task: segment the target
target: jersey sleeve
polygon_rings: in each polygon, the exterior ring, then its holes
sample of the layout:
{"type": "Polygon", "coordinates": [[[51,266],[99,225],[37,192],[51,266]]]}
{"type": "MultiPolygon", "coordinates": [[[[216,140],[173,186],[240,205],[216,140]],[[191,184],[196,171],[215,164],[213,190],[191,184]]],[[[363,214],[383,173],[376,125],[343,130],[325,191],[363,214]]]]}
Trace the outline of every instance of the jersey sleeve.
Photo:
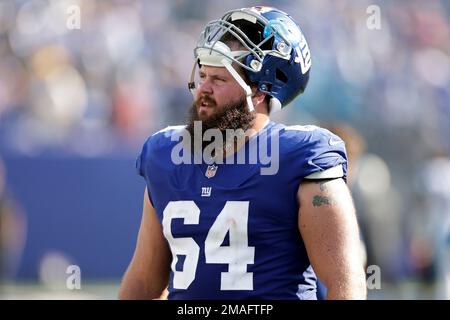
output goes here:
{"type": "Polygon", "coordinates": [[[149,199],[153,206],[152,196],[151,198],[149,171],[149,167],[151,166],[151,152],[153,140],[152,142],[152,136],[145,141],[145,142],[139,154],[136,159],[135,164],[137,174],[144,178],[144,179],[146,183],[149,199]]]}
{"type": "Polygon", "coordinates": [[[173,126],[171,127],[167,127],[161,130],[156,132],[149,137],[145,142],[138,157],[137,157],[135,165],[137,174],[145,178],[148,183],[149,175],[156,170],[149,169],[155,165],[155,158],[157,153],[162,150],[170,139],[171,129],[179,127],[177,126],[173,126]]]}
{"type": "Polygon", "coordinates": [[[147,187],[149,198],[153,206],[152,194],[156,194],[156,190],[162,186],[167,178],[166,172],[170,171],[172,143],[178,143],[171,138],[175,137],[179,137],[182,131],[178,130],[184,128],[184,126],[169,126],[155,133],[148,138],[144,144],[139,155],[138,156],[135,163],[136,170],[138,175],[142,176],[145,180],[147,187]]]}
{"type": "Polygon", "coordinates": [[[294,159],[296,163],[301,166],[296,170],[300,170],[300,174],[302,178],[311,179],[319,179],[327,178],[327,173],[331,173],[333,178],[341,177],[346,181],[347,173],[347,156],[344,141],[339,137],[328,130],[318,127],[312,126],[298,127],[290,135],[295,135],[294,159]]]}
{"type": "Polygon", "coordinates": [[[148,138],[143,145],[141,151],[138,156],[135,163],[136,169],[137,174],[141,176],[145,179],[148,180],[149,171],[148,167],[151,166],[152,158],[154,151],[153,151],[155,143],[157,143],[157,138],[154,133],[153,135],[148,138]]]}
{"type": "Polygon", "coordinates": [[[347,170],[347,156],[344,141],[336,135],[325,129],[317,129],[312,135],[310,142],[310,157],[307,158],[306,168],[305,168],[308,173],[307,177],[313,173],[319,173],[341,165],[342,167],[342,177],[346,180],[347,170]]]}

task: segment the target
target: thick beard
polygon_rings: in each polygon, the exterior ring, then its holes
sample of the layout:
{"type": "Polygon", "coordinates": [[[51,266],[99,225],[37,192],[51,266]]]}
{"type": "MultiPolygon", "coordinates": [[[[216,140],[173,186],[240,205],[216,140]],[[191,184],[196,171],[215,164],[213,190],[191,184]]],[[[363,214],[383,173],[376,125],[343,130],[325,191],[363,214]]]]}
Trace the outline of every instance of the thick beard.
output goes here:
{"type": "MultiPolygon", "coordinates": [[[[201,145],[201,150],[191,150],[196,151],[203,151],[205,147],[214,142],[201,140],[201,143],[194,144],[194,123],[197,121],[201,121],[202,127],[201,138],[203,138],[205,131],[209,129],[219,129],[222,134],[223,148],[232,144],[234,145],[237,139],[234,139],[235,141],[226,141],[226,129],[238,130],[241,129],[245,132],[252,127],[255,118],[255,114],[249,111],[247,106],[245,97],[241,97],[237,102],[233,103],[214,113],[208,118],[204,120],[200,119],[197,109],[197,101],[194,101],[188,113],[188,123],[185,129],[189,132],[191,139],[191,146],[201,145]]],[[[216,108],[218,107],[214,104],[216,108]]]]}

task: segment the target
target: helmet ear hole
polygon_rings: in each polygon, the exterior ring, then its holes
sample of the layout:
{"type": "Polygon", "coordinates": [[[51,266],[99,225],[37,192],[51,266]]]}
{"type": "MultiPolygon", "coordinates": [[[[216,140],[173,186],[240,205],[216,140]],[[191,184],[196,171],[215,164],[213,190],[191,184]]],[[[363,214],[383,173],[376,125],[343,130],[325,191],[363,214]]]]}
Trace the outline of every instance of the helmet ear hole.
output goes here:
{"type": "Polygon", "coordinates": [[[276,79],[284,83],[287,83],[288,82],[288,78],[285,73],[281,70],[277,68],[276,71],[276,79]]]}
{"type": "Polygon", "coordinates": [[[271,90],[271,84],[267,83],[263,83],[259,85],[258,90],[265,93],[269,93],[271,90]]]}

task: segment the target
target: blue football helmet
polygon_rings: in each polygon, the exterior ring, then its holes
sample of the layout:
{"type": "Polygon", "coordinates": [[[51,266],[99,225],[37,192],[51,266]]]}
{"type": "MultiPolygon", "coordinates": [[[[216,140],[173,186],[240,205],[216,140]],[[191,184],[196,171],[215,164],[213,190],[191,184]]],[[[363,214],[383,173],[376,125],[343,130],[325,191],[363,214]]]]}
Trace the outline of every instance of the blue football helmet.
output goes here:
{"type": "Polygon", "coordinates": [[[246,92],[250,110],[254,110],[250,99],[251,89],[230,64],[234,63],[243,69],[249,82],[257,85],[258,90],[270,96],[270,113],[279,110],[288,104],[305,90],[308,82],[311,63],[311,57],[308,45],[298,24],[287,14],[277,9],[263,6],[231,10],[219,19],[209,22],[204,28],[194,52],[195,62],[189,85],[190,90],[196,89],[193,81],[196,65],[205,65],[226,67],[246,92]]]}

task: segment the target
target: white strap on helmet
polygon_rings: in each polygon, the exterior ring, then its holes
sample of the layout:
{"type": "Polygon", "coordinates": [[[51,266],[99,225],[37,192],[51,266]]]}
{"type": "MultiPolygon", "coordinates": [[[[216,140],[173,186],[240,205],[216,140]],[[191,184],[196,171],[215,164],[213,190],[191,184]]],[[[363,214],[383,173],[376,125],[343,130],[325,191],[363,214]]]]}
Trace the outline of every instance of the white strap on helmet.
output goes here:
{"type": "Polygon", "coordinates": [[[223,58],[221,62],[222,64],[230,73],[238,83],[244,90],[245,91],[248,108],[250,112],[254,110],[254,107],[252,101],[252,92],[250,86],[245,83],[245,82],[235,69],[233,68],[231,64],[227,58],[223,58]]]}
{"type": "MultiPolygon", "coordinates": [[[[230,48],[223,42],[218,41],[210,48],[197,48],[196,53],[201,65],[204,65],[218,67],[225,67],[230,73],[233,77],[244,90],[249,111],[253,111],[254,107],[252,101],[252,92],[250,86],[245,83],[245,82],[232,65],[232,60],[233,59],[229,58],[243,53],[243,51],[232,52],[230,48]]],[[[197,61],[194,61],[194,64],[189,84],[189,89],[195,98],[195,84],[194,80],[197,61]]]]}

